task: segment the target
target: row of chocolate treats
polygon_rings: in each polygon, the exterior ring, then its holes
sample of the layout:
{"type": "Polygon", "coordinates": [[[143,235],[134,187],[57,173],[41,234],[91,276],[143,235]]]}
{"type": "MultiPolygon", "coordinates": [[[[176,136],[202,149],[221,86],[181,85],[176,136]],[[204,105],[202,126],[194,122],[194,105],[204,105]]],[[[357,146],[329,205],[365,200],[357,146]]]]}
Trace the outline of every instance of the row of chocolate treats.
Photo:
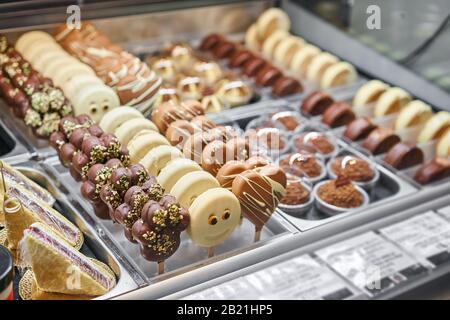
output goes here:
{"type": "Polygon", "coordinates": [[[55,33],[55,38],[58,42],[66,51],[91,67],[102,81],[107,85],[114,89],[119,98],[121,105],[126,105],[134,107],[142,112],[148,111],[151,107],[155,100],[162,81],[162,79],[143,62],[135,56],[127,52],[117,45],[113,43],[90,22],[81,22],[81,29],[72,29],[65,24],[56,28],[55,33]]]}
{"type": "Polygon", "coordinates": [[[53,132],[57,130],[60,119],[65,116],[73,113],[72,105],[61,90],[53,84],[52,80],[44,76],[36,70],[32,66],[8,41],[4,35],[0,35],[0,95],[13,110],[14,114],[18,117],[24,120],[25,124],[32,129],[34,134],[41,138],[46,138],[53,132]]]}
{"type": "Polygon", "coordinates": [[[140,163],[152,174],[157,175],[157,180],[167,192],[175,196],[183,207],[189,208],[191,220],[187,233],[195,243],[201,246],[212,248],[226,240],[232,233],[238,224],[241,213],[252,222],[259,232],[274,211],[284,190],[285,182],[284,173],[277,167],[268,166],[268,162],[260,163],[257,159],[249,160],[249,144],[243,139],[238,137],[236,132],[231,128],[216,125],[203,115],[203,110],[199,102],[190,100],[176,105],[166,102],[153,112],[152,119],[158,130],[135,130],[134,122],[143,116],[127,110],[123,107],[107,114],[100,124],[105,131],[116,132],[128,122],[129,131],[135,135],[129,139],[128,146],[132,163],[140,163]],[[229,182],[236,180],[236,188],[224,188],[222,176],[218,174],[219,169],[229,161],[246,161],[248,171],[234,177],[229,182]],[[253,195],[251,200],[247,199],[248,195],[246,189],[256,182],[265,192],[254,188],[258,194],[253,195]],[[249,202],[260,210],[245,209],[249,202]],[[253,175],[252,179],[246,180],[246,175],[253,175]],[[256,175],[260,180],[253,182],[256,175]],[[265,169],[255,169],[264,165],[265,169]]]}
{"type": "Polygon", "coordinates": [[[162,102],[172,101],[176,103],[190,99],[199,100],[204,108],[205,112],[219,112],[228,107],[234,107],[246,104],[253,98],[254,94],[253,89],[235,73],[228,70],[224,70],[216,61],[198,53],[189,44],[181,43],[175,43],[164,47],[162,53],[149,55],[145,59],[149,65],[163,80],[163,84],[159,92],[159,96],[155,102],[154,107],[158,107],[162,102]]]}
{"type": "Polygon", "coordinates": [[[418,169],[414,177],[416,181],[422,184],[427,184],[438,179],[444,178],[450,174],[448,159],[450,152],[450,113],[443,111],[433,114],[432,107],[419,100],[413,100],[409,93],[400,88],[392,87],[378,80],[372,80],[363,85],[355,94],[352,104],[344,102],[335,102],[331,96],[324,92],[315,92],[304,99],[300,108],[303,114],[309,116],[320,115],[324,123],[331,127],[346,126],[343,136],[347,139],[358,142],[373,155],[383,155],[383,160],[390,166],[398,170],[404,170],[422,164],[425,160],[425,152],[430,152],[436,156],[418,169]]]}
{"type": "Polygon", "coordinates": [[[331,133],[316,131],[315,124],[302,117],[298,111],[282,111],[259,116],[248,123],[244,135],[250,137],[257,136],[259,145],[268,150],[270,155],[278,161],[278,165],[284,170],[287,176],[286,194],[280,201],[280,209],[287,213],[296,217],[303,217],[309,213],[314,205],[323,214],[332,215],[355,209],[359,209],[371,202],[370,194],[379,184],[380,174],[376,166],[368,160],[356,155],[350,150],[341,147],[337,140],[331,133]]]}
{"type": "MultiPolygon", "coordinates": [[[[123,146],[114,134],[105,132],[86,115],[75,117],[66,117],[60,121],[60,131],[53,133],[50,140],[57,151],[62,163],[70,168],[71,175],[78,181],[83,181],[81,188],[81,193],[93,206],[96,215],[103,219],[110,219],[123,225],[126,237],[131,241],[139,243],[142,255],[148,260],[161,263],[177,250],[180,242],[180,234],[189,225],[189,213],[177,203],[174,197],[164,193],[164,190],[142,165],[136,163],[130,165],[130,158],[127,147],[123,146]],[[132,233],[134,224],[138,225],[132,233]]],[[[134,108],[127,107],[137,112],[134,108]]],[[[118,108],[110,112],[122,109],[118,108]]]]}
{"type": "Polygon", "coordinates": [[[96,75],[92,68],[69,55],[53,38],[50,34],[42,31],[31,31],[25,33],[20,36],[15,45],[16,50],[22,54],[33,66],[37,70],[47,77],[51,79],[55,85],[62,89],[64,93],[72,103],[75,115],[87,114],[94,120],[98,121],[109,110],[118,107],[120,103],[118,96],[113,90],[102,82],[96,75]]]}
{"type": "Polygon", "coordinates": [[[303,39],[289,33],[291,22],[288,15],[279,8],[270,8],[261,14],[255,23],[250,26],[245,35],[245,45],[252,51],[257,52],[280,68],[287,70],[293,75],[314,84],[323,89],[337,87],[351,84],[355,82],[357,78],[357,73],[354,67],[350,63],[339,60],[339,58],[308,43],[303,39]]]}
{"type": "MultiPolygon", "coordinates": [[[[19,293],[23,299],[31,299],[40,296],[50,297],[56,294],[63,294],[96,296],[105,294],[115,286],[116,280],[114,273],[105,265],[94,259],[87,257],[79,251],[84,241],[83,233],[72,223],[59,212],[52,207],[55,200],[49,192],[33,181],[29,179],[17,169],[3,162],[0,162],[1,185],[0,192],[0,233],[5,233],[5,242],[0,244],[7,246],[14,258],[14,265],[18,267],[21,274],[27,274],[32,282],[36,283],[38,288],[20,288],[19,293]],[[78,269],[81,281],[76,288],[67,286],[67,272],[69,266],[78,269]],[[24,296],[22,292],[29,292],[31,296],[24,296]]],[[[26,281],[21,281],[22,285],[26,285],[26,281]]]]}
{"type": "Polygon", "coordinates": [[[211,52],[216,57],[222,59],[228,59],[228,66],[231,68],[238,68],[246,77],[254,78],[257,85],[261,87],[272,87],[272,96],[281,97],[297,93],[303,92],[303,86],[298,80],[292,77],[283,75],[282,71],[271,63],[269,60],[237,43],[227,39],[222,35],[214,33],[207,36],[203,39],[200,45],[200,50],[207,52],[211,52]]]}

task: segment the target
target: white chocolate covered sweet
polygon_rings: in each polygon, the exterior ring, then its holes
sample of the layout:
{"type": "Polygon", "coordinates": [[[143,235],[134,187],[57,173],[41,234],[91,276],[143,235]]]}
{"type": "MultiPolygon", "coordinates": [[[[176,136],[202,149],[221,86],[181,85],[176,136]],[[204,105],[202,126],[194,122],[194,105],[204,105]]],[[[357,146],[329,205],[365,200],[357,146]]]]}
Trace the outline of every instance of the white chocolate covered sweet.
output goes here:
{"type": "Polygon", "coordinates": [[[398,112],[411,101],[411,97],[409,93],[402,89],[397,87],[393,87],[388,89],[380,96],[375,105],[374,113],[376,117],[382,117],[394,113],[398,112]]]}
{"type": "Polygon", "coordinates": [[[189,208],[191,220],[187,232],[193,242],[200,246],[209,247],[214,247],[224,242],[232,233],[239,223],[241,215],[240,203],[234,194],[229,190],[222,188],[214,188],[206,191],[196,198],[189,208]]]}
{"type": "Polygon", "coordinates": [[[191,172],[196,171],[201,171],[202,169],[195,161],[185,158],[177,158],[168,162],[164,168],[160,172],[157,177],[158,182],[167,192],[171,193],[172,188],[177,182],[179,180],[185,175],[191,172]]]}
{"type": "Polygon", "coordinates": [[[189,208],[196,198],[208,190],[214,188],[220,187],[220,185],[216,178],[209,173],[205,171],[194,171],[188,173],[180,178],[175,184],[170,191],[173,196],[176,197],[180,204],[184,207],[189,208]]]}
{"type": "Polygon", "coordinates": [[[178,148],[168,145],[159,145],[151,150],[141,159],[139,163],[142,164],[150,175],[157,176],[170,160],[183,157],[182,152],[178,148]]]}
{"type": "Polygon", "coordinates": [[[158,133],[158,129],[154,123],[149,120],[145,118],[133,118],[126,121],[121,124],[114,132],[115,136],[118,138],[122,145],[126,146],[131,139],[142,130],[152,130],[158,133]]]}
{"type": "Polygon", "coordinates": [[[432,107],[419,100],[414,100],[404,107],[400,112],[396,120],[395,125],[395,130],[400,130],[409,127],[424,125],[432,115],[432,107]]]}
{"type": "Polygon", "coordinates": [[[115,131],[120,125],[129,120],[139,118],[143,118],[143,115],[139,111],[132,107],[127,106],[123,106],[107,113],[102,119],[99,124],[103,131],[110,133],[114,133],[115,131]]]}
{"type": "Polygon", "coordinates": [[[150,130],[144,130],[139,133],[133,137],[130,141],[127,146],[129,151],[131,163],[136,163],[140,162],[143,157],[150,151],[158,146],[163,145],[171,145],[166,138],[160,134],[154,131],[150,130]]]}

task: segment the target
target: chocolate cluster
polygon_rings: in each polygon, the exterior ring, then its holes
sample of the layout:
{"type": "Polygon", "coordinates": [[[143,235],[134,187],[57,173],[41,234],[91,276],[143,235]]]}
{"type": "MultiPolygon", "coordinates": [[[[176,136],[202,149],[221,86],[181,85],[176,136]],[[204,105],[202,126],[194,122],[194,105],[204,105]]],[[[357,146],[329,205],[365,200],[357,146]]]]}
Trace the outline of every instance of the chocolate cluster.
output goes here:
{"type": "Polygon", "coordinates": [[[200,50],[210,52],[218,59],[228,59],[229,68],[239,68],[244,75],[255,79],[256,84],[262,87],[272,87],[272,95],[280,97],[303,92],[303,86],[298,80],[292,77],[284,75],[281,70],[266,59],[230,40],[219,34],[210,34],[201,41],[200,50]]]}
{"type": "Polygon", "coordinates": [[[1,69],[0,76],[0,95],[13,110],[15,115],[23,119],[26,125],[32,129],[36,136],[46,138],[52,133],[58,130],[58,126],[60,119],[72,113],[72,106],[60,88],[55,87],[50,79],[44,77],[37,71],[10,45],[7,39],[4,35],[0,35],[0,65],[1,69]]]}

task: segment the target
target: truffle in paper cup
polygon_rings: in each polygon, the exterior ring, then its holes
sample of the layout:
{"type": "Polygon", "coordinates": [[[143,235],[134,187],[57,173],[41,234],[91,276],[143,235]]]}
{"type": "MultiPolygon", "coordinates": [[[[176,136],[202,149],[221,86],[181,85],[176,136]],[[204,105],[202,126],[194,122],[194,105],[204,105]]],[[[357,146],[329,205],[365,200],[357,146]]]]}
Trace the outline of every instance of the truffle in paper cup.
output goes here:
{"type": "Polygon", "coordinates": [[[294,154],[289,154],[282,157],[279,164],[286,172],[300,177],[300,172],[303,178],[313,184],[317,183],[327,177],[327,172],[326,167],[322,158],[319,154],[297,153],[292,153],[294,154]],[[301,161],[300,159],[306,157],[314,157],[316,162],[321,168],[321,173],[318,175],[313,177],[309,175],[301,169],[295,167],[295,161],[301,161]],[[281,162],[285,162],[287,158],[289,162],[288,166],[281,162]],[[284,167],[293,167],[292,172],[284,167]]]}
{"type": "Polygon", "coordinates": [[[370,167],[373,172],[373,178],[367,181],[358,181],[350,178],[350,180],[358,186],[362,188],[367,191],[369,191],[375,187],[380,178],[380,174],[376,166],[365,160],[355,156],[349,155],[344,156],[340,156],[334,157],[328,161],[327,166],[328,175],[332,179],[336,179],[337,175],[332,168],[332,164],[337,160],[342,157],[342,162],[349,163],[353,159],[357,159],[366,162],[370,167]]]}
{"type": "Polygon", "coordinates": [[[321,186],[332,180],[326,180],[328,181],[323,181],[315,185],[312,192],[312,196],[315,200],[316,207],[322,212],[330,216],[333,216],[338,214],[347,212],[353,210],[359,209],[369,204],[370,200],[368,193],[362,188],[358,185],[354,184],[355,189],[360,193],[363,199],[362,203],[359,207],[351,208],[345,208],[336,206],[328,203],[319,197],[319,190],[321,186]]]}
{"type": "Polygon", "coordinates": [[[294,135],[291,141],[292,149],[296,152],[301,152],[305,148],[311,148],[315,149],[316,154],[320,155],[326,160],[331,158],[335,156],[339,153],[339,148],[338,144],[336,140],[332,135],[322,132],[312,131],[304,132],[294,135]],[[324,152],[321,147],[318,147],[316,143],[313,143],[313,141],[319,138],[325,138],[333,148],[333,149],[328,152],[324,152]]]}
{"type": "Polygon", "coordinates": [[[292,216],[299,217],[307,213],[312,207],[314,203],[314,198],[312,194],[312,185],[308,183],[308,182],[301,178],[296,177],[296,179],[292,178],[288,178],[287,184],[294,183],[299,183],[307,190],[309,194],[309,198],[307,202],[299,204],[292,205],[288,204],[284,204],[281,200],[278,207],[284,212],[292,216]]]}
{"type": "Polygon", "coordinates": [[[270,156],[270,158],[275,159],[284,154],[288,151],[290,147],[289,140],[287,134],[283,131],[276,128],[262,128],[264,129],[246,131],[246,137],[249,141],[250,148],[253,154],[253,150],[264,150],[266,154],[270,156]],[[272,140],[279,138],[278,142],[272,140]]]}
{"type": "Polygon", "coordinates": [[[289,133],[300,132],[304,130],[304,126],[302,123],[303,121],[298,113],[291,111],[283,111],[273,114],[270,119],[274,126],[289,133]]]}

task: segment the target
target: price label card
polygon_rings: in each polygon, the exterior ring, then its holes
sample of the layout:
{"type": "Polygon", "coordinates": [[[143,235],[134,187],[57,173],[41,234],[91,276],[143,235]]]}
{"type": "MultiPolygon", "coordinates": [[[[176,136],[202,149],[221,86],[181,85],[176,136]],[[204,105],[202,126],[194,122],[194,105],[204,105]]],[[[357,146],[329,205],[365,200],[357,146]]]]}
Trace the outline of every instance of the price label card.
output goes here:
{"type": "Polygon", "coordinates": [[[432,268],[448,262],[450,262],[450,222],[430,211],[423,214],[418,215],[390,226],[380,229],[380,233],[399,245],[414,256],[424,264],[432,268]]]}
{"type": "Polygon", "coordinates": [[[374,232],[368,232],[316,251],[315,254],[328,264],[329,266],[357,287],[372,297],[387,291],[406,281],[410,278],[427,272],[427,269],[419,263],[408,254],[393,244],[374,232]]]}
{"type": "Polygon", "coordinates": [[[185,298],[188,299],[288,299],[329,300],[339,300],[352,298],[357,295],[358,291],[347,284],[337,275],[328,268],[322,265],[309,255],[304,255],[266,268],[256,272],[233,280],[194,294],[185,298]]]}
{"type": "Polygon", "coordinates": [[[450,206],[446,206],[446,207],[439,209],[438,212],[445,218],[450,221],[450,206]]]}

